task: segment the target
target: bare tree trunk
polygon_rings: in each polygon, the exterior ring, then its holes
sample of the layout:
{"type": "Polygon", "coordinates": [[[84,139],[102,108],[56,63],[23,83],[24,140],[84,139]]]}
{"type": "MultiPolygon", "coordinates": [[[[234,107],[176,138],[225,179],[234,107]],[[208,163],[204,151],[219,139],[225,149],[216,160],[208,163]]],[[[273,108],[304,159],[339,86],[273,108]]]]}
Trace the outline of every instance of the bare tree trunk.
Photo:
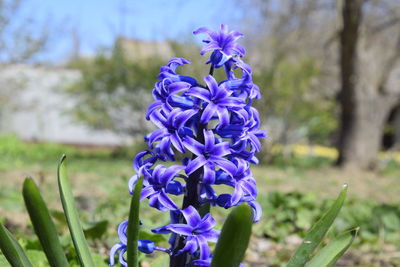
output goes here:
{"type": "Polygon", "coordinates": [[[354,112],[351,115],[351,120],[346,117],[346,121],[342,121],[342,126],[340,134],[339,155],[338,164],[341,166],[346,167],[350,166],[365,169],[373,169],[376,167],[377,157],[379,151],[381,147],[381,142],[383,133],[383,129],[390,109],[391,103],[390,99],[385,98],[381,99],[380,97],[374,98],[363,99],[360,97],[353,108],[354,112]]]}
{"type": "Polygon", "coordinates": [[[340,38],[340,56],[341,78],[340,107],[341,105],[341,125],[338,148],[339,152],[338,165],[345,167],[349,166],[366,169],[372,169],[376,167],[377,155],[380,149],[384,125],[391,109],[396,103],[397,99],[380,89],[386,82],[384,79],[377,83],[370,82],[365,66],[362,66],[359,56],[359,51],[360,27],[362,20],[362,10],[365,0],[353,0],[349,1],[344,1],[342,10],[343,22],[343,26],[340,38]]]}
{"type": "Polygon", "coordinates": [[[392,148],[395,150],[400,150],[400,102],[396,108],[395,108],[393,117],[394,116],[392,124],[394,129],[393,137],[394,139],[392,148]]]}

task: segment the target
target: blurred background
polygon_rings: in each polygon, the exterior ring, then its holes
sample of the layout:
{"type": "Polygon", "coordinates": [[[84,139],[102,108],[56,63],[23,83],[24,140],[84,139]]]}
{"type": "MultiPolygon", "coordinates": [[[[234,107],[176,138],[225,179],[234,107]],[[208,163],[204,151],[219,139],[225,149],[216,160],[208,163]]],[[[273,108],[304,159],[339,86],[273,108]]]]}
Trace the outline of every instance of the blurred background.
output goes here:
{"type": "MultiPolygon", "coordinates": [[[[262,98],[256,104],[269,137],[258,156],[262,162],[253,168],[260,192],[259,200],[264,210],[263,221],[254,226],[254,237],[246,257],[249,266],[279,266],[288,259],[306,231],[328,206],[344,184],[349,183],[349,198],[329,237],[353,226],[361,226],[360,235],[348,254],[339,262],[338,266],[400,266],[400,2],[396,0],[213,0],[83,1],[0,0],[0,220],[15,232],[32,233],[20,196],[21,183],[26,175],[36,179],[47,196],[58,224],[65,227],[57,197],[55,178],[56,164],[61,154],[66,153],[75,193],[94,249],[104,256],[116,239],[116,226],[127,218],[129,198],[126,185],[133,172],[131,162],[136,153],[144,148],[143,135],[153,129],[144,116],[160,66],[166,64],[171,57],[186,57],[193,65],[179,70],[199,78],[207,75],[206,57],[199,57],[201,40],[191,32],[203,25],[217,30],[222,22],[246,35],[241,41],[248,51],[244,60],[253,67],[255,83],[261,88],[262,98]]],[[[160,219],[159,213],[149,210],[143,220],[150,226],[168,220],[167,215],[160,219]]],[[[26,248],[35,251],[40,247],[32,235],[22,242],[26,248]]],[[[62,239],[70,257],[75,257],[66,234],[62,239]]],[[[149,260],[142,255],[144,267],[149,260]]]]}

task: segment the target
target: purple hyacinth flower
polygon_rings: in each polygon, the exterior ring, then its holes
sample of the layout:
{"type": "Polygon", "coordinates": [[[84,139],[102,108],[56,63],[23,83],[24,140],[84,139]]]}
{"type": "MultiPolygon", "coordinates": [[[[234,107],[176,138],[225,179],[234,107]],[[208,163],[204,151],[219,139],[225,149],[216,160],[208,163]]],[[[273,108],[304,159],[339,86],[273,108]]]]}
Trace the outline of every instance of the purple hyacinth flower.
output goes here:
{"type": "Polygon", "coordinates": [[[220,232],[212,228],[216,225],[216,221],[213,218],[208,212],[202,219],[197,211],[194,207],[190,206],[185,209],[181,210],[182,214],[186,220],[186,224],[170,224],[151,230],[155,233],[163,234],[174,233],[186,237],[186,243],[184,247],[176,253],[179,254],[188,251],[193,254],[200,248],[200,260],[208,260],[210,256],[210,249],[207,242],[217,242],[220,232]]]}
{"type": "MultiPolygon", "coordinates": [[[[116,244],[111,248],[110,253],[110,266],[114,266],[115,264],[115,259],[114,259],[116,254],[119,253],[119,261],[122,266],[127,267],[127,262],[124,257],[124,255],[127,249],[127,233],[128,221],[123,221],[118,227],[118,234],[120,241],[120,242],[116,244]]],[[[168,250],[164,248],[156,246],[153,241],[147,240],[138,240],[138,250],[142,252],[147,254],[151,253],[155,250],[166,252],[168,252],[168,250]]]]}
{"type": "Polygon", "coordinates": [[[159,158],[153,152],[149,151],[146,150],[137,154],[134,160],[133,165],[138,177],[142,177],[143,175],[147,176],[147,177],[151,175],[149,172],[149,168],[151,168],[157,160],[159,158]]]}
{"type": "Polygon", "coordinates": [[[228,142],[224,142],[216,143],[215,136],[211,130],[204,130],[203,132],[205,141],[204,145],[193,139],[194,138],[186,137],[183,142],[186,148],[194,154],[196,155],[196,158],[189,162],[186,168],[186,173],[189,175],[198,169],[202,167],[204,172],[203,179],[203,183],[210,184],[214,183],[215,177],[215,165],[232,175],[236,172],[236,168],[235,164],[228,160],[223,157],[231,153],[228,142]]]}
{"type": "Polygon", "coordinates": [[[191,95],[204,101],[208,104],[203,111],[200,120],[200,122],[204,124],[209,122],[216,113],[222,125],[229,124],[229,110],[239,110],[243,108],[246,104],[244,100],[239,98],[230,96],[231,92],[230,92],[223,86],[219,86],[213,76],[210,75],[204,78],[209,90],[199,87],[193,87],[186,91],[185,95],[191,95]]]}
{"type": "Polygon", "coordinates": [[[175,82],[180,81],[189,83],[193,85],[196,85],[197,83],[195,79],[191,77],[187,76],[178,75],[176,72],[176,68],[183,65],[187,64],[191,64],[191,62],[190,61],[183,58],[171,58],[167,65],[160,68],[160,74],[158,75],[158,79],[161,80],[167,79],[173,82],[175,82]]]}
{"type": "Polygon", "coordinates": [[[182,132],[185,136],[189,132],[191,132],[191,129],[187,127],[184,127],[184,125],[191,117],[198,112],[195,110],[183,110],[176,108],[169,113],[168,116],[163,116],[161,112],[156,111],[151,114],[150,119],[160,128],[145,137],[148,141],[151,149],[157,141],[156,150],[161,153],[173,160],[174,153],[171,148],[171,143],[175,148],[175,149],[182,153],[186,153],[181,139],[182,132]]]}
{"type": "MultiPolygon", "coordinates": [[[[260,138],[266,137],[265,131],[259,129],[260,123],[258,111],[252,106],[253,102],[260,97],[260,90],[253,82],[253,71],[242,59],[246,50],[236,41],[244,35],[236,31],[228,31],[227,26],[222,24],[220,32],[215,32],[205,28],[197,29],[194,34],[207,34],[201,54],[211,52],[207,63],[211,63],[210,75],[204,78],[205,85],[201,85],[193,78],[176,73],[178,67],[191,62],[183,58],[172,58],[166,65],[161,67],[158,79],[152,91],[154,101],[147,110],[146,118],[159,127],[144,137],[150,150],[141,152],[136,156],[133,164],[136,174],[129,181],[129,191],[133,194],[134,186],[140,178],[144,177],[141,199],[148,198],[150,206],[162,211],[170,211],[170,224],[151,230],[155,233],[170,234],[170,249],[159,248],[151,241],[141,239],[138,243],[138,249],[144,253],[150,253],[157,249],[168,253],[174,266],[186,259],[191,259],[190,266],[210,266],[212,258],[207,242],[216,242],[220,232],[213,229],[215,222],[209,213],[202,218],[194,207],[210,204],[228,209],[241,203],[248,203],[252,209],[254,222],[260,220],[261,207],[255,200],[257,196],[256,183],[250,170],[250,164],[258,164],[255,154],[261,150],[260,138]],[[218,81],[212,76],[214,68],[224,67],[226,78],[218,81]],[[176,205],[171,195],[184,195],[182,211],[176,205]],[[218,194],[217,185],[226,185],[233,188],[231,193],[218,194]],[[175,157],[181,159],[181,165],[165,166],[157,161],[175,161],[175,157]]],[[[119,251],[119,261],[126,267],[124,255],[126,251],[126,221],[119,226],[120,242],[111,249],[110,264],[114,265],[114,257],[119,251]]]]}
{"type": "MultiPolygon", "coordinates": [[[[141,200],[148,197],[150,206],[162,211],[177,210],[178,208],[177,206],[171,199],[166,193],[177,195],[183,194],[183,187],[179,181],[173,180],[176,177],[182,177],[178,173],[186,168],[182,166],[175,165],[168,168],[162,165],[158,165],[155,169],[151,171],[151,176],[143,181],[144,186],[141,193],[141,200]]],[[[138,179],[136,175],[130,179],[129,184],[129,188],[132,194],[134,187],[138,179]]]]}
{"type": "Polygon", "coordinates": [[[236,31],[228,31],[228,27],[224,24],[221,24],[220,31],[219,33],[213,31],[207,28],[203,27],[198,29],[193,32],[195,34],[204,34],[208,35],[208,39],[202,41],[207,44],[203,48],[200,53],[202,55],[210,51],[214,51],[210,59],[207,63],[211,62],[215,67],[220,67],[235,55],[242,57],[245,55],[245,49],[240,45],[236,41],[244,35],[236,31]]]}

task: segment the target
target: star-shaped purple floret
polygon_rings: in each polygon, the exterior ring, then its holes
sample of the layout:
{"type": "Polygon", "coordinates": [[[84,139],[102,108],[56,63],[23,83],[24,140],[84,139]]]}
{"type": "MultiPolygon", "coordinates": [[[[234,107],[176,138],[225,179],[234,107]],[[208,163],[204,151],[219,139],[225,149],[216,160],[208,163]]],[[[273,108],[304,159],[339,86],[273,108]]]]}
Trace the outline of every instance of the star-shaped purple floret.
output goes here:
{"type": "Polygon", "coordinates": [[[223,157],[231,153],[230,148],[228,142],[222,142],[216,143],[215,136],[211,130],[205,130],[203,131],[205,142],[202,144],[192,138],[188,137],[184,139],[184,146],[196,156],[196,158],[189,162],[186,168],[186,173],[189,175],[198,169],[202,167],[204,172],[203,179],[203,183],[210,184],[214,183],[215,177],[215,166],[217,166],[221,169],[232,175],[236,172],[236,168],[235,164],[228,160],[223,157]]]}
{"type": "Polygon", "coordinates": [[[193,32],[195,34],[204,34],[208,35],[208,39],[202,41],[207,44],[203,48],[200,53],[202,55],[210,51],[214,51],[209,61],[212,62],[215,67],[221,66],[235,55],[242,57],[245,55],[245,49],[236,41],[244,35],[237,31],[228,31],[228,27],[224,24],[221,23],[220,32],[216,32],[209,29],[205,27],[201,27],[193,32]]]}
{"type": "Polygon", "coordinates": [[[148,140],[150,148],[153,148],[154,144],[158,142],[155,146],[158,151],[163,154],[168,156],[171,159],[173,159],[174,154],[171,148],[171,143],[175,148],[175,149],[182,153],[185,153],[185,151],[181,138],[182,133],[187,134],[187,132],[191,132],[191,128],[184,127],[184,125],[191,117],[197,113],[196,110],[183,110],[176,108],[170,112],[167,116],[158,111],[153,112],[150,117],[153,123],[157,125],[161,129],[158,129],[146,136],[146,140],[148,140]]]}
{"type": "MultiPolygon", "coordinates": [[[[179,181],[174,180],[175,177],[182,177],[178,173],[186,168],[184,166],[174,165],[168,168],[162,165],[159,165],[153,169],[155,170],[151,170],[151,176],[144,180],[143,183],[144,186],[141,193],[141,200],[148,197],[150,206],[162,211],[177,210],[178,208],[177,206],[167,194],[179,195],[183,193],[183,187],[179,181]]],[[[133,193],[133,189],[138,179],[138,176],[133,176],[129,182],[129,188],[131,193],[133,193]]]]}
{"type": "Polygon", "coordinates": [[[200,248],[200,260],[208,260],[210,255],[210,249],[207,242],[217,242],[220,232],[212,228],[216,225],[216,221],[213,218],[208,212],[202,219],[194,207],[190,206],[180,211],[186,220],[186,224],[179,223],[166,225],[152,230],[155,233],[163,234],[174,233],[182,236],[186,236],[186,241],[185,245],[182,249],[177,252],[179,254],[188,251],[192,254],[196,252],[200,248]]]}
{"type": "Polygon", "coordinates": [[[201,115],[200,122],[204,124],[209,122],[216,113],[222,125],[228,124],[230,116],[229,115],[229,110],[239,110],[243,108],[246,104],[243,99],[231,96],[229,95],[233,92],[227,90],[224,86],[219,86],[213,76],[210,75],[204,78],[205,81],[209,90],[205,88],[197,87],[193,87],[188,90],[185,94],[198,98],[206,102],[207,104],[201,115]]]}

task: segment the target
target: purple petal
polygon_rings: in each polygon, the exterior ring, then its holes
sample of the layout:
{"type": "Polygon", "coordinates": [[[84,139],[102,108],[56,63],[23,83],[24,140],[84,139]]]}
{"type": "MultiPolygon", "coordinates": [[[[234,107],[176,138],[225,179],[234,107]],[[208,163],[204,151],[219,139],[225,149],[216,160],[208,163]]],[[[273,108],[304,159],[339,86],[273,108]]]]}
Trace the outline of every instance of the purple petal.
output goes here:
{"type": "Polygon", "coordinates": [[[203,183],[209,185],[214,184],[215,180],[215,170],[212,168],[211,168],[210,164],[206,164],[203,169],[204,173],[203,174],[203,183]]]}
{"type": "Polygon", "coordinates": [[[208,52],[211,51],[218,49],[220,49],[220,47],[217,43],[213,42],[210,43],[202,48],[201,52],[199,53],[202,55],[203,55],[208,52]]]}
{"type": "Polygon", "coordinates": [[[251,182],[254,181],[249,179],[245,181],[241,181],[240,183],[244,192],[247,194],[248,194],[253,198],[255,199],[257,196],[257,190],[255,182],[251,182]]]}
{"type": "Polygon", "coordinates": [[[177,205],[176,205],[164,191],[165,190],[161,190],[160,194],[158,196],[158,200],[162,206],[169,210],[174,210],[178,209],[177,205]]]}
{"type": "Polygon", "coordinates": [[[183,141],[184,146],[189,150],[189,151],[198,156],[203,155],[204,147],[204,145],[202,144],[190,137],[185,137],[183,141]]]}
{"type": "Polygon", "coordinates": [[[194,33],[192,34],[196,34],[195,35],[204,33],[207,34],[213,31],[208,28],[204,27],[201,27],[196,30],[192,32],[194,33]]]}
{"type": "Polygon", "coordinates": [[[171,224],[166,226],[166,228],[172,232],[173,232],[180,235],[188,236],[192,236],[193,229],[191,226],[184,224],[171,224]]]}
{"type": "Polygon", "coordinates": [[[136,184],[139,178],[138,179],[138,175],[135,175],[131,177],[128,183],[129,192],[132,194],[133,194],[135,184],[136,184]]]}
{"type": "Polygon", "coordinates": [[[144,200],[142,199],[149,197],[154,194],[156,193],[156,192],[153,187],[154,186],[148,186],[144,188],[143,188],[141,193],[140,200],[144,200]]]}
{"type": "Polygon", "coordinates": [[[119,224],[118,229],[118,235],[121,242],[126,245],[127,243],[127,235],[126,231],[128,226],[128,220],[125,221],[119,224]]]}
{"type": "Polygon", "coordinates": [[[200,155],[189,163],[186,168],[185,172],[189,175],[191,174],[198,169],[203,166],[207,163],[207,161],[204,156],[200,155]]]}
{"type": "Polygon", "coordinates": [[[222,106],[218,106],[217,110],[217,114],[219,118],[221,125],[225,125],[229,124],[229,114],[228,110],[224,107],[222,106]]]}
{"type": "Polygon", "coordinates": [[[200,248],[200,258],[201,260],[205,260],[209,259],[210,255],[210,249],[208,245],[208,243],[205,237],[200,235],[198,235],[197,238],[198,244],[200,248]]]}
{"type": "Polygon", "coordinates": [[[200,122],[204,124],[208,123],[216,112],[217,112],[217,107],[214,103],[210,102],[205,109],[204,109],[200,119],[200,122]]]}
{"type": "Polygon", "coordinates": [[[261,143],[257,137],[252,133],[249,133],[248,135],[251,142],[254,146],[257,152],[260,151],[261,147],[261,143]]]}
{"type": "Polygon", "coordinates": [[[230,148],[230,146],[228,142],[223,142],[214,146],[210,152],[210,154],[211,154],[216,157],[221,157],[227,155],[231,153],[230,148]]]}
{"type": "Polygon", "coordinates": [[[161,184],[166,184],[174,178],[177,174],[179,172],[185,169],[185,166],[178,165],[174,165],[172,166],[167,168],[163,174],[161,180],[161,184]]]}
{"type": "Polygon", "coordinates": [[[165,136],[169,135],[166,131],[165,129],[157,129],[148,136],[149,140],[149,144],[151,148],[152,147],[154,142],[158,141],[165,136]]]}
{"type": "Polygon", "coordinates": [[[150,119],[157,127],[161,128],[164,128],[166,126],[167,120],[159,111],[155,111],[150,114],[150,119]]]}
{"type": "Polygon", "coordinates": [[[235,189],[232,195],[231,201],[231,205],[234,206],[238,204],[241,199],[243,195],[243,191],[240,185],[238,184],[236,184],[235,187],[235,189]]]}
{"type": "Polygon", "coordinates": [[[178,128],[182,127],[184,123],[185,123],[194,115],[199,111],[195,110],[191,110],[193,109],[189,110],[188,110],[181,112],[180,113],[175,119],[173,123],[174,126],[178,128]]]}
{"type": "Polygon", "coordinates": [[[203,233],[202,232],[202,236],[203,236],[208,240],[206,241],[213,242],[217,242],[220,235],[220,231],[216,230],[210,230],[210,231],[203,233]]]}
{"type": "Polygon", "coordinates": [[[246,52],[244,48],[244,47],[237,43],[235,43],[232,48],[232,50],[238,54],[242,57],[244,56],[246,52]]]}
{"type": "MultiPolygon", "coordinates": [[[[110,266],[114,266],[115,264],[115,256],[117,252],[127,247],[126,246],[126,245],[122,243],[118,243],[116,244],[111,248],[110,253],[109,259],[110,263],[110,266]]],[[[122,251],[121,252],[122,254],[122,251]]]]}
{"type": "Polygon", "coordinates": [[[156,101],[149,105],[149,106],[146,113],[146,119],[149,120],[150,120],[150,115],[156,110],[163,104],[161,101],[158,100],[156,101]]]}
{"type": "Polygon", "coordinates": [[[188,95],[196,97],[205,101],[208,102],[210,101],[211,96],[209,91],[203,88],[197,87],[193,87],[186,91],[185,95],[188,95]]]}
{"type": "Polygon", "coordinates": [[[167,225],[165,226],[160,227],[150,230],[154,233],[159,234],[167,234],[171,233],[171,229],[170,231],[168,228],[169,225],[167,225]]]}
{"type": "Polygon", "coordinates": [[[168,137],[170,137],[171,142],[176,149],[183,154],[185,153],[185,151],[182,141],[177,133],[173,134],[172,134],[168,137]]]}
{"type": "Polygon", "coordinates": [[[186,251],[189,251],[191,255],[192,254],[195,253],[198,249],[197,239],[193,237],[190,236],[186,241],[185,247],[178,251],[178,254],[180,254],[186,251]]]}
{"type": "Polygon", "coordinates": [[[253,215],[253,220],[254,222],[258,222],[260,220],[262,213],[262,209],[259,203],[255,201],[252,201],[247,203],[252,207],[253,215]]]}
{"type": "Polygon", "coordinates": [[[220,28],[221,33],[226,34],[228,33],[228,26],[226,24],[222,24],[221,23],[220,28]]]}
{"type": "Polygon", "coordinates": [[[203,233],[203,232],[207,232],[211,230],[216,224],[216,222],[213,217],[212,217],[210,213],[208,213],[202,218],[201,222],[197,225],[196,230],[198,230],[203,233]]]}
{"type": "Polygon", "coordinates": [[[233,163],[226,159],[214,157],[210,157],[210,161],[211,160],[216,164],[222,169],[228,173],[232,176],[236,173],[236,167],[233,163]]]}
{"type": "Polygon", "coordinates": [[[170,84],[168,88],[170,93],[178,93],[187,89],[191,87],[191,84],[186,82],[175,82],[171,84],[170,84]]]}
{"type": "Polygon", "coordinates": [[[162,182],[161,178],[166,168],[164,165],[157,165],[154,169],[152,175],[152,179],[157,182],[155,183],[161,184],[162,182]]]}
{"type": "Polygon", "coordinates": [[[212,131],[213,130],[208,130],[204,129],[203,132],[204,137],[205,141],[205,145],[204,147],[206,151],[210,151],[214,146],[215,142],[215,137],[212,131]]]}
{"type": "Polygon", "coordinates": [[[219,90],[219,88],[218,84],[213,76],[209,75],[205,77],[204,80],[206,83],[211,93],[211,96],[215,96],[219,90]]]}
{"type": "Polygon", "coordinates": [[[192,226],[190,227],[195,227],[201,222],[201,218],[199,214],[196,209],[192,206],[190,206],[182,210],[181,211],[188,225],[192,226]]]}

